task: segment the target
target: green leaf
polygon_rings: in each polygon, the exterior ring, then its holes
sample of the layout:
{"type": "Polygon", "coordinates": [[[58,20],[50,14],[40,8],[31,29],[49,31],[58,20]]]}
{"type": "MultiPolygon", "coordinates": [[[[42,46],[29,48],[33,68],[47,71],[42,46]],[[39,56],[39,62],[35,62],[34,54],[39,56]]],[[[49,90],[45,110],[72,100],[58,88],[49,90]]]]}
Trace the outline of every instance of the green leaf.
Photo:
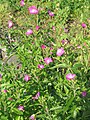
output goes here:
{"type": "Polygon", "coordinates": [[[0,120],[8,120],[6,116],[1,116],[1,119],[0,120]]]}
{"type": "Polygon", "coordinates": [[[75,63],[73,67],[77,69],[83,66],[81,63],[76,63],[76,65],[75,63]]]}
{"type": "Polygon", "coordinates": [[[71,104],[74,98],[75,97],[71,97],[67,102],[65,107],[63,109],[63,115],[66,113],[69,108],[69,107],[71,104]]]}
{"type": "Polygon", "coordinates": [[[37,115],[37,118],[46,118],[46,115],[44,114],[40,114],[42,115],[37,115]]]}
{"type": "Polygon", "coordinates": [[[49,110],[50,111],[61,109],[62,111],[62,106],[57,106],[59,107],[54,107],[49,110]]]}
{"type": "Polygon", "coordinates": [[[48,69],[50,69],[61,68],[65,68],[70,67],[68,65],[64,64],[59,64],[57,65],[56,65],[48,69]]]}
{"type": "Polygon", "coordinates": [[[17,116],[16,115],[15,120],[23,120],[23,117],[21,116],[17,116]]]}
{"type": "Polygon", "coordinates": [[[64,89],[66,94],[68,94],[69,90],[64,84],[64,89]]]}
{"type": "Polygon", "coordinates": [[[13,108],[12,111],[13,112],[18,115],[23,115],[23,112],[15,108],[13,108]]]}
{"type": "Polygon", "coordinates": [[[0,117],[2,113],[0,111],[0,117]]]}
{"type": "Polygon", "coordinates": [[[73,118],[76,118],[77,114],[77,111],[75,109],[73,113],[73,118]]]}
{"type": "Polygon", "coordinates": [[[1,87],[7,87],[5,86],[9,87],[12,87],[13,85],[7,82],[8,83],[1,84],[1,87]]]}

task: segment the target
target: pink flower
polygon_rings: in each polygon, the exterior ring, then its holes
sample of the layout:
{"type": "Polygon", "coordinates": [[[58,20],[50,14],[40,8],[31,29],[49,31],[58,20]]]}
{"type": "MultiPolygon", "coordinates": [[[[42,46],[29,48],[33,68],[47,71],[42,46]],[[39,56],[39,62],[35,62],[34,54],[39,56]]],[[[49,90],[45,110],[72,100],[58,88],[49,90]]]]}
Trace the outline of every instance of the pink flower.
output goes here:
{"type": "Polygon", "coordinates": [[[67,44],[69,42],[66,40],[62,40],[62,42],[61,40],[62,44],[67,44]]]}
{"type": "Polygon", "coordinates": [[[32,46],[33,45],[36,43],[32,42],[32,46]]]}
{"type": "Polygon", "coordinates": [[[45,45],[41,45],[41,48],[44,49],[47,47],[45,45]]]}
{"type": "Polygon", "coordinates": [[[33,34],[33,32],[30,28],[29,30],[27,30],[26,34],[27,36],[33,34]]]}
{"type": "Polygon", "coordinates": [[[20,2],[20,6],[24,6],[25,5],[24,0],[21,0],[20,2]]]}
{"type": "Polygon", "coordinates": [[[40,64],[38,66],[39,69],[43,69],[44,67],[44,65],[40,64]]]}
{"type": "Polygon", "coordinates": [[[88,26],[84,23],[81,24],[83,28],[86,28],[88,26]]]}
{"type": "Polygon", "coordinates": [[[54,16],[54,13],[49,10],[49,12],[48,10],[49,16],[54,16]]]}
{"type": "Polygon", "coordinates": [[[30,80],[30,78],[27,74],[26,76],[25,74],[24,79],[26,82],[30,80]]]}
{"type": "Polygon", "coordinates": [[[3,90],[4,93],[7,93],[7,90],[3,90]]]}
{"type": "Polygon", "coordinates": [[[30,14],[38,14],[39,11],[38,10],[35,6],[32,6],[28,8],[30,14]]]}
{"type": "Polygon", "coordinates": [[[85,46],[87,46],[87,43],[85,42],[82,44],[85,46]]]}
{"type": "Polygon", "coordinates": [[[51,48],[50,46],[50,50],[53,50],[52,46],[51,48]]]}
{"type": "Polygon", "coordinates": [[[85,91],[84,92],[83,90],[82,95],[84,98],[87,94],[87,92],[85,91]]]}
{"type": "Polygon", "coordinates": [[[38,93],[33,97],[32,98],[33,100],[37,100],[40,96],[40,92],[36,92],[38,93]]]}
{"type": "Polygon", "coordinates": [[[76,75],[74,74],[69,73],[69,74],[66,75],[66,79],[69,80],[70,80],[74,79],[76,75]]]}
{"type": "Polygon", "coordinates": [[[11,101],[14,99],[12,98],[7,99],[11,101]]]}
{"type": "Polygon", "coordinates": [[[51,56],[53,53],[54,52],[50,52],[51,56]]]}
{"type": "Polygon", "coordinates": [[[29,117],[31,120],[35,120],[35,115],[34,114],[29,117]]]}
{"type": "Polygon", "coordinates": [[[79,49],[82,48],[80,45],[76,47],[79,49]]]}
{"type": "Polygon", "coordinates": [[[52,28],[55,32],[55,26],[52,26],[52,28]]]}
{"type": "Polygon", "coordinates": [[[0,73],[0,81],[2,79],[2,75],[0,73]]]}
{"type": "Polygon", "coordinates": [[[54,48],[50,47],[50,54],[53,54],[53,52],[51,52],[53,49],[54,48]]]}
{"type": "Polygon", "coordinates": [[[38,31],[40,27],[38,26],[36,26],[36,30],[38,31]]]}
{"type": "Polygon", "coordinates": [[[59,56],[63,55],[65,51],[64,50],[63,48],[59,48],[57,51],[56,55],[59,56]]]}
{"type": "Polygon", "coordinates": [[[20,111],[24,111],[24,106],[18,106],[18,108],[20,111]]]}
{"type": "Polygon", "coordinates": [[[48,57],[47,56],[44,60],[45,63],[48,64],[52,62],[53,62],[52,58],[48,57]]]}
{"type": "Polygon", "coordinates": [[[67,33],[68,33],[68,29],[66,28],[64,28],[64,32],[67,33]]]}
{"type": "Polygon", "coordinates": [[[13,25],[13,23],[10,19],[8,22],[8,28],[11,28],[13,25]]]}

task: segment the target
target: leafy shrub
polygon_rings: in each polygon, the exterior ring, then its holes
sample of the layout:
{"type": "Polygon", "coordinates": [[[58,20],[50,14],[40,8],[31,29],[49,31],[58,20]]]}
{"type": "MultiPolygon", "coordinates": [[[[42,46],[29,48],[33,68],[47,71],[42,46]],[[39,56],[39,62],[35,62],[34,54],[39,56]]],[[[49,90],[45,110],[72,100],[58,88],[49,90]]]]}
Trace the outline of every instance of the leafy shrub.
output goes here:
{"type": "Polygon", "coordinates": [[[90,83],[90,42],[89,40],[90,36],[89,23],[90,25],[89,10],[89,0],[60,0],[62,1],[56,0],[38,0],[40,1],[24,0],[25,4],[21,5],[19,0],[2,0],[0,3],[0,7],[3,9],[0,9],[0,70],[1,68],[0,77],[0,84],[1,88],[0,101],[0,112],[1,120],[27,120],[29,119],[36,120],[34,119],[41,120],[89,120],[90,116],[90,89],[89,91],[90,83]],[[32,7],[36,13],[32,13],[27,9],[32,6],[32,7]]]}

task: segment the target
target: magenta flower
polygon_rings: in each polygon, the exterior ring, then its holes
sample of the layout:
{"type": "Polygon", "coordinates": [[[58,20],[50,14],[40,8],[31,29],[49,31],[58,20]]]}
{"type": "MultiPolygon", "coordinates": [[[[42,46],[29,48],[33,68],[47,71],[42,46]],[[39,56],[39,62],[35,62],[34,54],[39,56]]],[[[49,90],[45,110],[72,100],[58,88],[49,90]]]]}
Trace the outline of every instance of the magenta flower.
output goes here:
{"type": "Polygon", "coordinates": [[[69,74],[66,75],[66,79],[69,80],[70,80],[74,79],[76,75],[74,74],[69,73],[69,74]]]}
{"type": "Polygon", "coordinates": [[[24,106],[18,106],[18,110],[23,111],[24,111],[24,106]]]}
{"type": "Polygon", "coordinates": [[[83,90],[82,95],[84,98],[87,94],[87,92],[85,91],[84,92],[83,90]]]}
{"type": "Polygon", "coordinates": [[[40,26],[36,26],[36,27],[37,32],[40,28],[40,26]]]}
{"type": "Polygon", "coordinates": [[[24,6],[25,4],[24,0],[21,0],[20,2],[20,6],[24,6]]]}
{"type": "Polygon", "coordinates": [[[49,10],[48,12],[49,16],[54,16],[54,13],[49,10]]]}
{"type": "Polygon", "coordinates": [[[53,50],[52,46],[51,48],[50,46],[50,50],[53,50]]]}
{"type": "Polygon", "coordinates": [[[62,40],[62,42],[61,40],[62,44],[67,44],[69,42],[66,40],[62,40]]]}
{"type": "Polygon", "coordinates": [[[40,64],[38,66],[39,69],[43,69],[44,67],[44,65],[40,64]]]}
{"type": "Polygon", "coordinates": [[[28,8],[30,14],[38,14],[39,11],[38,10],[35,6],[32,6],[28,8]]]}
{"type": "Polygon", "coordinates": [[[4,93],[7,93],[7,90],[3,90],[4,93]]]}
{"type": "Polygon", "coordinates": [[[88,26],[84,23],[81,24],[83,28],[86,28],[88,26]]]}
{"type": "Polygon", "coordinates": [[[59,56],[63,55],[65,51],[64,50],[63,48],[59,48],[57,51],[56,55],[59,56]]]}
{"type": "Polygon", "coordinates": [[[29,118],[32,120],[36,120],[35,117],[34,113],[33,116],[32,114],[29,118]]]}
{"type": "Polygon", "coordinates": [[[79,49],[82,48],[80,45],[76,47],[79,49]]]}
{"type": "Polygon", "coordinates": [[[26,82],[30,80],[30,78],[27,74],[26,76],[25,74],[24,79],[26,82]]]}
{"type": "Polygon", "coordinates": [[[2,75],[0,73],[0,81],[2,79],[2,75]]]}
{"type": "Polygon", "coordinates": [[[30,28],[29,30],[27,30],[26,34],[27,36],[33,34],[33,32],[30,28]]]}
{"type": "Polygon", "coordinates": [[[8,28],[11,28],[13,25],[13,23],[10,19],[8,22],[8,28]]]}
{"type": "Polygon", "coordinates": [[[52,26],[52,28],[55,32],[55,26],[52,26]]]}
{"type": "Polygon", "coordinates": [[[36,92],[38,93],[33,97],[32,98],[33,100],[37,100],[40,96],[40,92],[36,92]]]}
{"type": "Polygon", "coordinates": [[[45,63],[48,64],[52,62],[53,62],[52,58],[48,57],[47,56],[44,60],[45,63]]]}
{"type": "Polygon", "coordinates": [[[54,52],[50,52],[51,56],[53,53],[54,52]]]}
{"type": "Polygon", "coordinates": [[[53,52],[51,52],[53,49],[54,48],[50,47],[50,54],[53,54],[53,52]]]}
{"type": "Polygon", "coordinates": [[[44,49],[47,47],[45,45],[41,45],[41,48],[44,49]]]}

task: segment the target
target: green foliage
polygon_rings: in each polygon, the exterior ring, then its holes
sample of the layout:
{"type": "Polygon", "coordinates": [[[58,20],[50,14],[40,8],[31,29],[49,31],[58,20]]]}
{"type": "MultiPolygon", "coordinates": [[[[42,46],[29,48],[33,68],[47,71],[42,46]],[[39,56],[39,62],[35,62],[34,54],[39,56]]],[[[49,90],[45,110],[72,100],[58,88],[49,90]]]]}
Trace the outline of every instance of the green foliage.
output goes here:
{"type": "Polygon", "coordinates": [[[2,76],[0,79],[0,85],[1,89],[0,94],[0,116],[1,120],[28,120],[31,115],[35,115],[36,120],[90,120],[90,89],[89,91],[90,83],[90,25],[89,27],[90,21],[89,0],[38,0],[40,1],[34,0],[25,0],[25,5],[20,7],[20,0],[1,0],[0,3],[0,64],[0,73],[2,76]],[[28,7],[34,5],[39,9],[39,15],[31,15],[28,11],[28,7]],[[69,73],[77,74],[74,80],[67,80],[65,76],[69,73]],[[56,56],[57,49],[62,47],[66,52],[61,56],[56,56]],[[46,65],[43,59],[47,57],[54,59],[50,64],[46,65]],[[29,28],[33,30],[33,34],[29,36],[26,36],[26,32],[29,28]],[[13,21],[13,25],[14,24],[12,28],[8,28],[8,22],[9,20],[13,21]],[[40,97],[35,100],[31,99],[37,94],[35,93],[40,92],[40,97]],[[30,80],[27,82],[23,79],[26,74],[30,76],[30,80]],[[48,10],[50,10],[54,13],[53,17],[49,16],[48,10]],[[44,68],[39,70],[38,66],[39,64],[43,64],[44,68]],[[17,106],[24,106],[24,110],[19,110],[17,106]],[[82,27],[81,23],[85,23],[87,27],[85,28],[82,27]],[[82,96],[83,91],[87,92],[87,96],[82,96]],[[46,45],[46,49],[41,49],[41,45],[46,45]],[[40,26],[40,30],[36,30],[37,25],[40,26]],[[62,44],[62,40],[66,40],[67,43],[62,44]],[[52,29],[53,25],[55,28],[55,30],[52,29]],[[65,32],[65,29],[69,31],[65,32]],[[4,92],[5,89],[8,92],[4,92]],[[52,50],[49,48],[53,48],[52,50]]]}

